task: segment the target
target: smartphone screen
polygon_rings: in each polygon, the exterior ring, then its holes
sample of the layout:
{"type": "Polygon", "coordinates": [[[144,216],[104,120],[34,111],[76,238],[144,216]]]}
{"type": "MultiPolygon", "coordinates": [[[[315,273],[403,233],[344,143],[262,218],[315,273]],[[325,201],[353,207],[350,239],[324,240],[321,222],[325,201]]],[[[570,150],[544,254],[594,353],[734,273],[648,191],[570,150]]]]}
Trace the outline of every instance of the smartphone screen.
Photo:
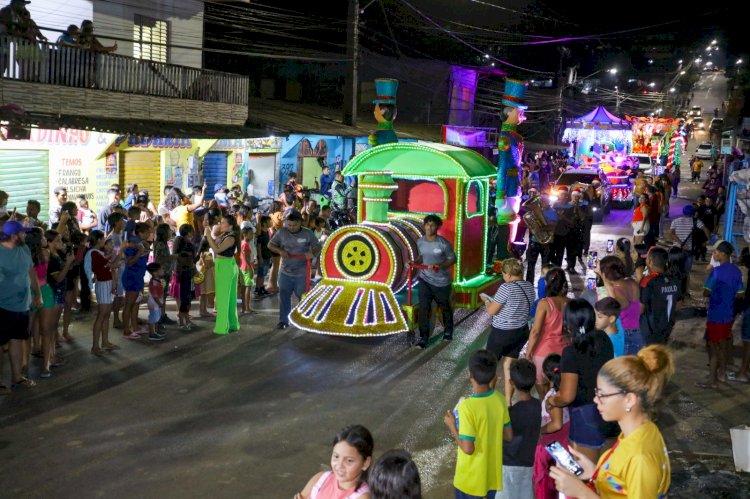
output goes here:
{"type": "Polygon", "coordinates": [[[577,476],[580,476],[584,471],[580,464],[576,462],[572,455],[557,441],[553,441],[553,442],[545,446],[546,451],[553,457],[558,464],[577,476]]]}
{"type": "Polygon", "coordinates": [[[614,241],[613,239],[609,239],[607,242],[607,253],[611,253],[614,252],[614,241]]]}
{"type": "Polygon", "coordinates": [[[595,290],[596,288],[596,278],[588,278],[587,281],[587,289],[591,290],[595,290]]]}

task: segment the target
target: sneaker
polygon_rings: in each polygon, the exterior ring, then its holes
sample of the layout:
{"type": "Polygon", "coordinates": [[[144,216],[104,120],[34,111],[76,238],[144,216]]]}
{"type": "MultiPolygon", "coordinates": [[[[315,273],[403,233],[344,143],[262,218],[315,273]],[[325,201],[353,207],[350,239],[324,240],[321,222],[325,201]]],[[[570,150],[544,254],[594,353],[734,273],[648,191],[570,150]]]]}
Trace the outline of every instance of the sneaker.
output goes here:
{"type": "Polygon", "coordinates": [[[428,342],[426,338],[422,338],[415,344],[416,348],[421,349],[423,350],[427,348],[428,344],[428,342]]]}
{"type": "Polygon", "coordinates": [[[277,325],[277,329],[283,330],[289,327],[289,324],[285,322],[279,322],[277,325]]]}
{"type": "Polygon", "coordinates": [[[185,331],[191,331],[192,329],[190,325],[186,324],[185,325],[179,326],[180,330],[185,331]]]}
{"type": "Polygon", "coordinates": [[[160,323],[166,325],[175,325],[177,322],[169,317],[166,314],[162,316],[160,320],[160,323]]]}
{"type": "Polygon", "coordinates": [[[151,341],[161,341],[165,338],[161,335],[154,333],[148,335],[148,340],[151,341]]]}

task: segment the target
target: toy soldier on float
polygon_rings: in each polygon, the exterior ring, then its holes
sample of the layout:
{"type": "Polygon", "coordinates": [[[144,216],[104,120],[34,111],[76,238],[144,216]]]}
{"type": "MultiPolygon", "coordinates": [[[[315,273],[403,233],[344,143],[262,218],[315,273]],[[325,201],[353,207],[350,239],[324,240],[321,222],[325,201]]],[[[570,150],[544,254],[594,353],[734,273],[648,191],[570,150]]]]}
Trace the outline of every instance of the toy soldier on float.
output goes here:
{"type": "MultiPolygon", "coordinates": [[[[525,82],[507,78],[505,85],[505,90],[502,100],[503,107],[501,117],[503,122],[498,141],[498,167],[495,204],[500,237],[510,242],[515,237],[515,231],[511,235],[511,226],[517,219],[521,199],[519,190],[520,180],[520,169],[523,152],[523,136],[518,133],[517,126],[525,120],[524,110],[528,107],[523,100],[527,86],[525,82]]],[[[500,248],[506,254],[498,254],[499,259],[507,258],[510,254],[508,248],[500,248]]]]}
{"type": "Polygon", "coordinates": [[[370,147],[391,143],[399,142],[397,136],[393,128],[393,123],[397,116],[396,98],[398,86],[398,80],[381,78],[375,80],[375,89],[376,95],[373,104],[375,105],[373,113],[378,124],[378,130],[369,135],[368,140],[370,147]]]}

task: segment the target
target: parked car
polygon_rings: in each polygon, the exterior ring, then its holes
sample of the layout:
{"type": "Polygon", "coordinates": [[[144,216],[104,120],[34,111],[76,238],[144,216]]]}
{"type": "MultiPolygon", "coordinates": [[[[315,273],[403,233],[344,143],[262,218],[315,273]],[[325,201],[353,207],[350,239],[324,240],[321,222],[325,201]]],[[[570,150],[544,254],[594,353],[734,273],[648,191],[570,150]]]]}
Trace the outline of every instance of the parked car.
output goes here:
{"type": "Polygon", "coordinates": [[[692,106],[689,115],[692,117],[702,117],[702,110],[701,106],[692,106]]]}
{"type": "Polygon", "coordinates": [[[653,175],[653,170],[654,162],[650,155],[645,153],[635,153],[630,156],[634,165],[635,165],[637,161],[638,166],[638,170],[642,172],[646,175],[653,175]]]}
{"type": "Polygon", "coordinates": [[[696,148],[695,152],[695,156],[700,159],[711,159],[712,155],[713,145],[710,143],[702,143],[696,148]]]}
{"type": "Polygon", "coordinates": [[[705,123],[702,117],[698,116],[700,117],[697,117],[693,118],[693,124],[696,130],[705,130],[705,123]]]}
{"type": "Polygon", "coordinates": [[[722,131],[724,126],[724,122],[723,118],[713,118],[710,123],[709,127],[709,131],[712,132],[720,132],[722,131]]]}
{"type": "Polygon", "coordinates": [[[595,180],[599,182],[599,186],[595,191],[595,199],[591,200],[594,222],[601,222],[606,214],[611,210],[611,184],[608,178],[601,170],[592,168],[572,168],[563,172],[551,188],[550,203],[553,206],[557,199],[555,193],[558,192],[560,187],[565,187],[569,190],[578,186],[588,188],[595,180]]]}

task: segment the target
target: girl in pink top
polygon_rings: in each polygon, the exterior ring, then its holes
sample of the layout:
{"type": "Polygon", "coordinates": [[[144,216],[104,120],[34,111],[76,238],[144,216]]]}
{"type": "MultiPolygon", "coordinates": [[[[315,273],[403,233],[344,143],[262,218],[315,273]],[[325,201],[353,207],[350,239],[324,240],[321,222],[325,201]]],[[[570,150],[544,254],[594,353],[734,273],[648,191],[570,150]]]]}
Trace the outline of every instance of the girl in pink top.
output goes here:
{"type": "Polygon", "coordinates": [[[568,345],[568,341],[563,335],[563,310],[569,299],[567,298],[568,286],[565,271],[559,268],[554,268],[548,272],[545,278],[545,291],[546,297],[539,301],[531,331],[529,337],[526,357],[535,363],[537,375],[536,384],[537,393],[542,394],[546,393],[549,388],[548,380],[543,371],[543,361],[550,354],[561,354],[563,349],[568,345]]]}
{"type": "Polygon", "coordinates": [[[295,494],[294,499],[370,499],[369,489],[366,483],[367,474],[371,463],[374,444],[371,432],[361,425],[346,426],[336,436],[333,442],[333,449],[331,459],[331,471],[318,473],[311,478],[301,492],[295,494]]]}

